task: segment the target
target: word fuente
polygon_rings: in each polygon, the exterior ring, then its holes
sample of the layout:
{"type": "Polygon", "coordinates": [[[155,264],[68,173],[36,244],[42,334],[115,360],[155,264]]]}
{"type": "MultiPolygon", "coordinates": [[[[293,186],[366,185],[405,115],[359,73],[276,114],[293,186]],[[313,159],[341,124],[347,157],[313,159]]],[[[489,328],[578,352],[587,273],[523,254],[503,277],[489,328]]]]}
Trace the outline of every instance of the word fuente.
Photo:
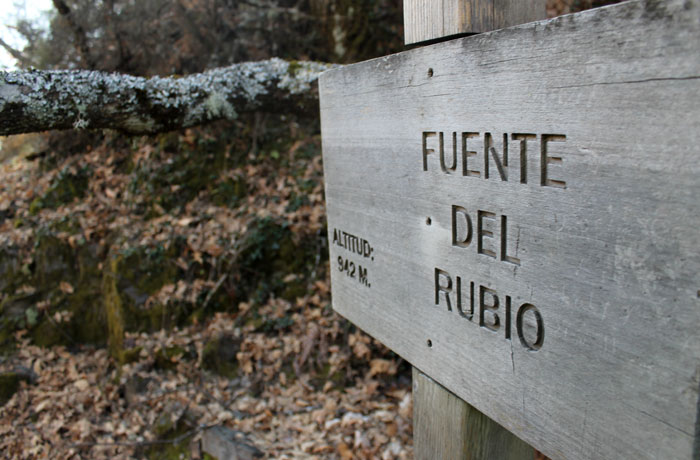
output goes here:
{"type": "Polygon", "coordinates": [[[555,156],[550,153],[551,144],[566,142],[566,136],[560,134],[504,133],[500,142],[500,154],[496,147],[496,138],[501,136],[495,136],[488,132],[483,133],[475,132],[452,132],[447,150],[451,150],[452,155],[449,163],[446,157],[445,132],[425,131],[422,134],[422,153],[423,171],[429,171],[429,157],[435,154],[435,146],[438,150],[440,170],[446,174],[456,174],[461,158],[461,176],[488,179],[494,177],[492,173],[492,163],[501,181],[508,181],[509,151],[509,145],[513,142],[517,142],[520,168],[519,175],[519,183],[528,184],[529,163],[530,157],[528,147],[539,143],[539,185],[549,187],[566,188],[566,181],[552,178],[549,166],[553,164],[561,165],[563,161],[560,156],[555,156]],[[470,158],[482,156],[483,171],[476,168],[470,158]],[[480,153],[472,149],[471,144],[479,140],[483,147],[480,153]]]}

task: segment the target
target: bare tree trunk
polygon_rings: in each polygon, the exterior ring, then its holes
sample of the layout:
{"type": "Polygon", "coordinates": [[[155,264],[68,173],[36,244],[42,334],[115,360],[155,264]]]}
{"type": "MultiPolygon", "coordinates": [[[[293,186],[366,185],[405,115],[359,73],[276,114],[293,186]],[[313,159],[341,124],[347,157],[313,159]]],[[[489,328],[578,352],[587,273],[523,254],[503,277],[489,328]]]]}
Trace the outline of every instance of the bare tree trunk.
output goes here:
{"type": "Polygon", "coordinates": [[[0,135],[6,135],[56,129],[110,128],[133,134],[149,134],[188,127],[222,119],[235,119],[239,113],[256,111],[295,112],[318,111],[316,81],[319,74],[333,65],[313,62],[289,62],[275,58],[266,61],[242,63],[180,78],[146,78],[92,71],[30,71],[0,72],[0,135]]]}
{"type": "Polygon", "coordinates": [[[53,4],[61,16],[65,18],[73,32],[76,42],[76,47],[83,61],[88,69],[95,69],[96,65],[95,61],[92,57],[88,46],[86,34],[84,29],[75,19],[75,18],[67,4],[62,0],[53,0],[53,4]]]}
{"type": "Polygon", "coordinates": [[[104,16],[105,28],[111,32],[117,45],[118,53],[118,62],[110,69],[105,69],[105,70],[128,71],[127,67],[129,59],[129,54],[126,48],[120,27],[120,24],[115,19],[114,0],[104,0],[104,16]]]}

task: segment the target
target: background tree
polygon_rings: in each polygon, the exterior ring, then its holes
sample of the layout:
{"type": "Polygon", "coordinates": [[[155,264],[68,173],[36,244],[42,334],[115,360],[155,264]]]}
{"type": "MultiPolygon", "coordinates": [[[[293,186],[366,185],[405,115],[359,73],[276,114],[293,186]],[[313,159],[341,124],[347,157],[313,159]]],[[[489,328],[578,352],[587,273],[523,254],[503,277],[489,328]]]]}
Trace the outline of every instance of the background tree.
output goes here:
{"type": "Polygon", "coordinates": [[[279,57],[284,59],[350,62],[388,54],[401,49],[401,0],[355,1],[335,0],[153,0],[146,2],[134,2],[126,0],[54,0],[55,11],[47,34],[39,37],[32,28],[18,29],[30,44],[22,53],[33,58],[19,63],[24,67],[31,65],[41,69],[95,69],[144,76],[193,73],[238,62],[279,57]]]}

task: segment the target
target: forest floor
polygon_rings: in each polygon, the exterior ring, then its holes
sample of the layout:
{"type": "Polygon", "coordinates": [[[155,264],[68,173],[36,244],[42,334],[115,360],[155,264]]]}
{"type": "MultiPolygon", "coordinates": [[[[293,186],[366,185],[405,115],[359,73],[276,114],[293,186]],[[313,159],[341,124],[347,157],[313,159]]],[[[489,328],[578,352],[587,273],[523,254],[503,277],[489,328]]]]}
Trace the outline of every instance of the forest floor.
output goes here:
{"type": "Polygon", "coordinates": [[[0,303],[4,329],[0,377],[22,377],[0,411],[0,451],[5,458],[209,458],[199,442],[209,428],[223,425],[264,458],[412,459],[410,367],[398,357],[331,311],[319,136],[286,119],[254,121],[139,139],[124,139],[115,134],[99,135],[77,144],[65,136],[32,153],[12,157],[0,165],[0,250],[12,257],[0,260],[0,303]],[[116,295],[126,331],[116,339],[108,308],[114,302],[107,287],[111,278],[118,278],[116,295]],[[126,270],[129,263],[143,266],[136,275],[126,270]],[[47,234],[54,248],[42,254],[47,234]],[[158,284],[145,286],[143,279],[158,279],[158,284]],[[72,255],[85,252],[90,257],[73,260],[72,255]]]}
{"type": "MultiPolygon", "coordinates": [[[[295,349],[300,366],[319,336],[319,330],[338,329],[340,320],[312,303],[319,299],[302,298],[298,304],[313,304],[303,316],[309,326],[307,335],[285,334],[274,337],[236,330],[232,315],[220,314],[205,324],[168,332],[128,335],[142,350],[137,362],[119,367],[105,350],[86,347],[71,351],[62,346],[44,349],[22,341],[18,354],[1,367],[14,368],[20,364],[37,375],[36,383],[24,385],[0,411],[0,449],[4,458],[181,458],[204,458],[198,442],[204,429],[219,425],[227,427],[242,435],[242,441],[259,449],[266,458],[380,458],[384,459],[411,458],[411,395],[409,382],[400,379],[388,384],[386,377],[396,373],[396,362],[382,359],[368,359],[367,372],[357,377],[353,385],[337,389],[330,381],[318,389],[307,371],[291,382],[277,371],[283,355],[295,349]],[[203,370],[196,356],[188,359],[181,355],[171,356],[172,369],[165,369],[156,363],[160,351],[173,345],[195,349],[201,357],[203,344],[223,331],[233,331],[244,338],[240,359],[250,372],[243,377],[231,379],[203,370]],[[256,388],[250,383],[262,377],[256,374],[278,374],[276,379],[256,388]]],[[[368,358],[367,336],[357,332],[350,336],[353,352],[364,358],[368,358]]],[[[341,360],[341,350],[330,348],[331,360],[341,360]]],[[[275,311],[279,306],[273,304],[268,307],[275,311]]]]}

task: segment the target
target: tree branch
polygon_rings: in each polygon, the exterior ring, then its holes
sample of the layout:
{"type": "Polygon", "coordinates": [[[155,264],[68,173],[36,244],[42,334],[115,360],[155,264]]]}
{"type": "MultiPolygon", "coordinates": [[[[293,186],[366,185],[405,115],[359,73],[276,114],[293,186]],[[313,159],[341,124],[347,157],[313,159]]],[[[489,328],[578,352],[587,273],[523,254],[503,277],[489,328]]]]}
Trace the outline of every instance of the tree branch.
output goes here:
{"type": "Polygon", "coordinates": [[[143,447],[155,445],[172,444],[177,444],[185,439],[198,433],[214,427],[219,426],[219,424],[211,424],[209,425],[202,425],[192,429],[172,439],[159,439],[151,441],[131,442],[86,442],[69,444],[69,447],[74,448],[97,447],[97,446],[110,447],[143,447]]]}
{"type": "Polygon", "coordinates": [[[32,65],[32,62],[22,53],[18,50],[12,47],[0,38],[0,46],[6,50],[10,55],[22,64],[26,66],[32,65]]]}
{"type": "Polygon", "coordinates": [[[242,63],[180,78],[146,78],[92,71],[30,71],[0,72],[0,135],[6,135],[56,129],[110,128],[133,134],[148,134],[184,128],[222,119],[235,119],[239,113],[258,111],[292,112],[317,110],[317,96],[316,81],[320,73],[334,65],[314,62],[291,63],[274,58],[266,61],[242,63]]]}

